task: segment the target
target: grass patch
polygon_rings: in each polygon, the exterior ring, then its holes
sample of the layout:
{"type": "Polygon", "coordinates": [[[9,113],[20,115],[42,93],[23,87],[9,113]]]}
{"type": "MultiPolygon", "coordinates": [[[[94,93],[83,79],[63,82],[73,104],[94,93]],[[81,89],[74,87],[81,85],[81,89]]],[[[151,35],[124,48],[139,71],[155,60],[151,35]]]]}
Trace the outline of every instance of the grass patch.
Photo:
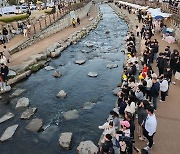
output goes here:
{"type": "Polygon", "coordinates": [[[28,18],[30,16],[27,14],[20,14],[22,15],[17,15],[6,17],[0,17],[0,21],[6,23],[10,23],[11,22],[23,20],[28,18]]]}
{"type": "Polygon", "coordinates": [[[48,14],[52,14],[52,8],[50,9],[46,9],[45,8],[44,13],[48,14]]]}

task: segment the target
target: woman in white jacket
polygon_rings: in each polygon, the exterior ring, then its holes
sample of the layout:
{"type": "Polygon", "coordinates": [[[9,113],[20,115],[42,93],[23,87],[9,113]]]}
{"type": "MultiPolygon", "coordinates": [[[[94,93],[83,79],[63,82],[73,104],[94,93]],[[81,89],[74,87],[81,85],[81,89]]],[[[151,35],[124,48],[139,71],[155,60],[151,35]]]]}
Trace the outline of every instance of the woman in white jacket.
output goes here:
{"type": "Polygon", "coordinates": [[[161,99],[161,100],[159,101],[164,102],[167,95],[168,87],[169,85],[167,80],[165,76],[162,81],[160,83],[161,99]]]}

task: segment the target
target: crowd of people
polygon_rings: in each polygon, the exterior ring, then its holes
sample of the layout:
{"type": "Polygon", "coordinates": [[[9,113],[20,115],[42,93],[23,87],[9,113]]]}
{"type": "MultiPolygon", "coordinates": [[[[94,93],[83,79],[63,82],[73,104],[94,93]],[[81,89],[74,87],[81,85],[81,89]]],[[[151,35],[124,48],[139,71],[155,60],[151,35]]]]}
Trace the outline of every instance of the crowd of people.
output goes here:
{"type": "MultiPolygon", "coordinates": [[[[157,121],[155,113],[158,108],[158,102],[165,102],[171,83],[176,84],[171,80],[174,75],[176,80],[180,80],[180,60],[179,51],[175,49],[172,52],[170,46],[167,46],[164,51],[159,51],[159,43],[156,39],[152,39],[156,32],[153,31],[154,27],[152,18],[147,18],[142,21],[142,17],[138,17],[140,12],[137,11],[137,15],[139,23],[143,23],[142,29],[137,24],[136,29],[136,34],[133,34],[133,32],[129,32],[127,38],[127,62],[124,67],[124,71],[122,77],[122,82],[121,89],[118,94],[117,107],[112,110],[109,117],[105,123],[101,126],[99,126],[99,129],[103,129],[103,136],[98,153],[102,154],[106,153],[109,154],[113,154],[115,150],[113,149],[117,149],[123,154],[132,154],[133,149],[140,153],[148,154],[150,150],[153,146],[154,142],[153,138],[156,133],[157,121]],[[147,141],[147,145],[141,150],[134,146],[135,126],[135,122],[136,117],[138,125],[137,129],[139,140],[143,141],[147,141]],[[141,52],[136,51],[136,36],[141,40],[141,52]],[[156,73],[153,68],[154,64],[158,68],[158,72],[156,73]],[[158,101],[159,97],[161,99],[158,101]]],[[[122,6],[126,9],[131,13],[130,8],[122,6]]]]}

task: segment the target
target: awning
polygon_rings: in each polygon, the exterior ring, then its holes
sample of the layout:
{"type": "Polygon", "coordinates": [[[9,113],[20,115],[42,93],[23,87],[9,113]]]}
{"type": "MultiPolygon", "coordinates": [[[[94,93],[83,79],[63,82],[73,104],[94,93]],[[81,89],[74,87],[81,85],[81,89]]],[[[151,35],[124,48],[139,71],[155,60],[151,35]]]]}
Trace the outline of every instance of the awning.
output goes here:
{"type": "Polygon", "coordinates": [[[132,7],[132,8],[145,10],[149,8],[149,6],[143,6],[139,5],[126,2],[122,1],[119,1],[120,4],[122,4],[132,7]]]}
{"type": "Polygon", "coordinates": [[[152,17],[161,16],[165,18],[169,17],[173,14],[165,13],[161,12],[161,9],[160,8],[152,9],[154,8],[150,8],[147,10],[150,14],[151,12],[152,17]]]}

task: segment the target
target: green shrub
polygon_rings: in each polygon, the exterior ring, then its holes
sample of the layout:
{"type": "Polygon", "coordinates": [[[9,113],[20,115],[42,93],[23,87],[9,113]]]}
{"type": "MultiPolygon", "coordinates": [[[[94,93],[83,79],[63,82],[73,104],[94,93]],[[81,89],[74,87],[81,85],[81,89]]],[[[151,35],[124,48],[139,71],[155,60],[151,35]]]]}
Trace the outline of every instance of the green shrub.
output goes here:
{"type": "Polygon", "coordinates": [[[53,8],[44,10],[44,13],[48,14],[52,14],[52,9],[53,8]]]}
{"type": "Polygon", "coordinates": [[[29,17],[29,15],[27,14],[23,14],[19,15],[15,15],[7,17],[0,17],[0,21],[3,22],[8,23],[16,21],[23,20],[29,17]]]}

